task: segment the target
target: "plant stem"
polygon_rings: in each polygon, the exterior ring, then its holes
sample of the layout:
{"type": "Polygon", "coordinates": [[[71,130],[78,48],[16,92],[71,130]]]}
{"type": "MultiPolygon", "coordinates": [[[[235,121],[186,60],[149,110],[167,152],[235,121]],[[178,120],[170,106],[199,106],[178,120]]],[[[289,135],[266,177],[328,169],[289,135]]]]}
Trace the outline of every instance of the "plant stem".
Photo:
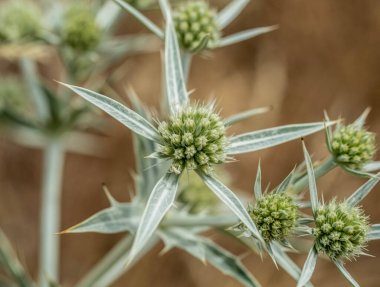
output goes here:
{"type": "Polygon", "coordinates": [[[63,146],[63,143],[60,138],[52,138],[49,141],[44,151],[43,170],[42,199],[40,226],[40,259],[39,274],[40,286],[45,287],[49,286],[48,280],[53,280],[58,282],[59,258],[59,236],[55,233],[59,232],[60,224],[60,212],[61,190],[62,175],[63,171],[65,154],[63,146]]]}
{"type": "Polygon", "coordinates": [[[35,106],[37,112],[41,121],[46,120],[49,115],[48,107],[42,92],[39,81],[38,76],[37,66],[35,62],[27,58],[21,58],[20,63],[19,61],[21,71],[27,87],[30,92],[29,93],[35,106]]]}
{"type": "Polygon", "coordinates": [[[182,64],[183,74],[185,82],[185,84],[188,80],[189,75],[190,71],[192,58],[192,54],[185,52],[184,51],[181,55],[181,60],[182,64]]]}
{"type": "Polygon", "coordinates": [[[151,240],[146,247],[137,257],[132,263],[126,266],[127,259],[129,255],[129,251],[131,246],[133,242],[133,238],[131,235],[127,235],[121,240],[95,265],[75,287],[102,287],[109,286],[121,276],[125,272],[133,266],[143,256],[157,244],[158,238],[156,237],[151,240]]]}
{"type": "MultiPolygon", "coordinates": [[[[316,180],[317,179],[330,171],[337,166],[333,157],[331,156],[327,159],[314,170],[316,180]]],[[[295,193],[298,193],[302,191],[308,184],[308,175],[306,174],[300,179],[295,183],[293,187],[295,191],[295,193]]]]}

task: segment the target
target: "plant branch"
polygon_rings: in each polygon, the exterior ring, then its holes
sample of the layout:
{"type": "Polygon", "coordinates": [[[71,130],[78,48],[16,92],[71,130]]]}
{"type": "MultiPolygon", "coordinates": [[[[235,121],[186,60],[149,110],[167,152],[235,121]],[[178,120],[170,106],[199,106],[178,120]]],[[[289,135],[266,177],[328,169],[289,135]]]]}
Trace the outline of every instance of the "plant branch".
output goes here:
{"type": "Polygon", "coordinates": [[[60,212],[61,190],[61,186],[65,154],[62,142],[60,138],[51,138],[44,151],[43,170],[42,199],[40,226],[40,259],[39,274],[40,286],[45,287],[49,286],[49,280],[58,281],[59,273],[59,235],[57,235],[60,229],[60,212]]]}

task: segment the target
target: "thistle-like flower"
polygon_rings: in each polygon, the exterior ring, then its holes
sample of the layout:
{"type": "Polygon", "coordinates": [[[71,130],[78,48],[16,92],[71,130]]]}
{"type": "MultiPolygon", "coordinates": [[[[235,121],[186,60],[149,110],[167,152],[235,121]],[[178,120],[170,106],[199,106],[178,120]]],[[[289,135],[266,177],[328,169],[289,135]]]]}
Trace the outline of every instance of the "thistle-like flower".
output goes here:
{"type": "MultiPolygon", "coordinates": [[[[346,125],[338,124],[334,132],[330,126],[325,128],[327,146],[332,156],[330,161],[347,171],[355,175],[368,177],[372,175],[369,173],[380,169],[380,162],[375,162],[373,161],[376,151],[375,133],[370,132],[364,127],[366,118],[371,110],[367,108],[352,124],[346,125]]],[[[329,120],[327,113],[325,116],[327,121],[329,120]]],[[[334,166],[330,166],[331,169],[334,166]]]]}
{"type": "Polygon", "coordinates": [[[62,35],[64,43],[73,49],[81,52],[85,52],[93,50],[98,44],[100,40],[101,36],[101,31],[100,27],[96,24],[95,17],[90,9],[79,6],[74,6],[67,11],[64,18],[64,24],[62,30],[62,35]]]}
{"type": "MultiPolygon", "coordinates": [[[[173,16],[174,28],[176,32],[177,38],[183,51],[187,53],[186,56],[209,49],[224,47],[238,43],[275,30],[278,26],[269,26],[250,29],[234,34],[222,37],[222,30],[228,26],[240,13],[250,1],[241,1],[231,2],[219,12],[209,6],[208,2],[204,0],[188,1],[178,8],[177,10],[171,11],[168,1],[163,1],[158,1],[166,18],[173,16]]],[[[139,12],[135,3],[136,0],[113,0],[129,13],[136,17],[145,27],[162,39],[166,37],[164,31],[149,19],[139,12]]]]}
{"type": "Polygon", "coordinates": [[[158,129],[164,143],[160,151],[160,155],[165,158],[169,158],[173,161],[169,171],[179,175],[186,168],[189,170],[200,170],[209,175],[212,170],[212,165],[225,162],[226,158],[225,150],[226,148],[226,141],[225,128],[224,124],[218,115],[213,111],[211,107],[199,106],[190,107],[189,106],[170,117],[168,121],[164,121],[159,124],[158,129]]]}
{"type": "Polygon", "coordinates": [[[375,139],[375,135],[362,127],[358,127],[353,125],[348,125],[346,126],[341,126],[338,130],[334,132],[331,143],[332,153],[335,158],[336,162],[340,164],[348,167],[352,169],[359,170],[367,163],[373,160],[374,155],[376,150],[375,139]]]}
{"type": "Polygon", "coordinates": [[[38,39],[41,33],[42,27],[40,12],[36,6],[29,1],[15,1],[6,1],[5,3],[1,3],[0,8],[0,43],[4,42],[4,43],[34,40],[38,39]]]}
{"type": "Polygon", "coordinates": [[[207,3],[203,1],[191,1],[179,8],[173,15],[173,19],[179,42],[182,48],[190,52],[199,52],[206,49],[211,49],[217,47],[221,34],[217,19],[217,14],[215,10],[211,9],[207,3]]]}
{"type": "Polygon", "coordinates": [[[254,206],[249,208],[249,212],[253,220],[260,231],[265,241],[269,242],[273,240],[282,241],[289,235],[297,224],[298,214],[298,208],[293,198],[285,193],[270,193],[264,195],[258,200],[254,206]]]}
{"type": "MultiPolygon", "coordinates": [[[[225,127],[258,113],[257,109],[248,111],[223,120],[208,107],[195,106],[191,105],[183,74],[183,69],[180,59],[180,49],[173,25],[173,22],[169,19],[166,30],[166,43],[164,56],[165,66],[165,101],[169,107],[170,113],[167,121],[163,122],[156,128],[151,120],[110,98],[87,89],[67,84],[63,84],[82,97],[100,108],[137,134],[149,140],[156,151],[148,157],[153,158],[154,164],[162,166],[163,172],[167,171],[157,183],[151,191],[130,252],[131,261],[143,249],[172,205],[175,201],[179,178],[185,168],[196,171],[203,181],[231,210],[247,228],[260,242],[264,242],[261,235],[244,206],[238,198],[229,188],[219,181],[211,171],[212,165],[222,163],[229,157],[270,147],[314,133],[323,129],[325,124],[322,122],[285,126],[228,137],[225,133],[225,127]]],[[[333,123],[329,122],[328,126],[333,123]]],[[[166,16],[170,17],[170,13],[166,16]]]]}
{"type": "Polygon", "coordinates": [[[315,216],[315,228],[313,228],[313,234],[315,237],[315,247],[317,251],[325,254],[334,260],[341,258],[351,259],[360,254],[365,246],[367,234],[370,228],[368,224],[368,219],[364,214],[363,210],[359,207],[354,206],[350,206],[346,203],[337,203],[334,201],[326,205],[321,205],[317,210],[315,216]]]}
{"type": "Polygon", "coordinates": [[[339,204],[334,200],[327,204],[321,203],[318,198],[315,175],[311,159],[309,154],[304,144],[303,148],[309,181],[310,199],[315,225],[311,232],[314,237],[314,244],[309,253],[297,285],[299,287],[303,286],[309,282],[316,264],[319,253],[326,254],[337,267],[349,282],[354,286],[359,286],[346,269],[343,264],[343,259],[351,259],[363,253],[363,249],[369,240],[379,239],[378,232],[378,225],[369,226],[368,219],[364,214],[363,210],[358,206],[361,200],[367,196],[380,179],[379,177],[373,177],[355,191],[351,196],[339,204]]]}

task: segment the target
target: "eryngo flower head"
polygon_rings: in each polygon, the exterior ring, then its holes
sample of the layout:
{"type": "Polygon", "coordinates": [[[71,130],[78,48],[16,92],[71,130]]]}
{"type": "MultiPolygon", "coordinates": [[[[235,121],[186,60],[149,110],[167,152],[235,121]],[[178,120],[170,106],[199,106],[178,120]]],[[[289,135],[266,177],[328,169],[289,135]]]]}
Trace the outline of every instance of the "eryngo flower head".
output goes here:
{"type": "Polygon", "coordinates": [[[268,242],[275,240],[282,241],[290,234],[297,223],[298,215],[298,208],[293,198],[285,193],[269,193],[264,195],[259,199],[258,199],[255,205],[249,208],[248,212],[260,231],[265,241],[268,242]]]}
{"type": "Polygon", "coordinates": [[[172,116],[166,121],[162,121],[159,125],[158,130],[163,142],[162,148],[159,150],[162,157],[171,159],[172,163],[169,171],[176,174],[181,174],[184,169],[193,170],[200,170],[207,174],[212,173],[212,165],[222,163],[226,161],[225,149],[226,145],[225,127],[218,114],[214,112],[211,107],[201,106],[190,106],[182,109],[172,116]]]}
{"type": "Polygon", "coordinates": [[[351,259],[361,253],[366,243],[366,235],[369,229],[368,219],[364,214],[361,208],[356,206],[352,207],[343,202],[344,203],[337,203],[333,201],[328,204],[319,206],[315,215],[315,228],[313,229],[313,233],[316,238],[315,242],[316,250],[325,254],[334,260],[341,258],[351,259]]]}
{"type": "Polygon", "coordinates": [[[65,15],[64,23],[62,33],[64,43],[75,50],[83,52],[89,51],[94,49],[98,44],[100,40],[101,36],[101,29],[97,24],[94,16],[91,10],[87,8],[80,6],[74,6],[67,11],[65,15]]]}
{"type": "Polygon", "coordinates": [[[189,212],[194,214],[202,212],[212,213],[216,211],[219,201],[212,191],[203,183],[202,179],[193,172],[190,172],[188,176],[182,177],[180,187],[181,192],[178,198],[178,201],[185,205],[189,210],[189,212]]]}
{"type": "Polygon", "coordinates": [[[0,43],[3,42],[7,43],[10,42],[15,42],[25,40],[34,40],[38,39],[42,29],[42,25],[41,21],[40,12],[31,2],[27,1],[16,1],[12,0],[1,4],[0,9],[0,43]]]}
{"type": "Polygon", "coordinates": [[[352,169],[359,170],[363,167],[363,165],[373,160],[374,155],[376,150],[375,139],[375,135],[363,128],[353,125],[341,126],[337,131],[334,132],[331,142],[332,153],[337,163],[338,163],[352,169]]]}
{"type": "Polygon", "coordinates": [[[173,19],[179,42],[182,48],[190,52],[199,52],[205,49],[211,49],[216,47],[221,35],[217,22],[216,17],[217,16],[216,11],[212,10],[206,2],[202,1],[190,1],[174,12],[173,19]],[[202,47],[204,40],[207,40],[207,44],[202,47]]]}

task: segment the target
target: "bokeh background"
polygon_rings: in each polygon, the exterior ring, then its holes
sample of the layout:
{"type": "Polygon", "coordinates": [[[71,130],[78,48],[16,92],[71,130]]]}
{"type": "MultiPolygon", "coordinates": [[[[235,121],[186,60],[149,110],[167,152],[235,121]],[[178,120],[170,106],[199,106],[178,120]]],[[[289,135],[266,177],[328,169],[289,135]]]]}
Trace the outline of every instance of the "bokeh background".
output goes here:
{"type": "MultiPolygon", "coordinates": [[[[281,29],[237,45],[214,51],[210,57],[196,57],[191,70],[189,88],[195,90],[193,98],[203,100],[215,97],[224,117],[249,108],[272,105],[274,109],[270,113],[253,118],[238,125],[232,132],[240,132],[286,124],[322,120],[324,109],[334,118],[341,116],[351,122],[368,106],[373,108],[366,125],[374,132],[380,135],[380,2],[368,0],[348,0],[344,1],[254,0],[240,17],[225,30],[225,35],[252,27],[279,24],[281,29]]],[[[15,246],[22,261],[33,275],[37,275],[38,232],[42,151],[21,146],[0,135],[0,224],[15,246]]],[[[112,148],[105,158],[68,154],[64,171],[62,228],[70,227],[108,205],[100,185],[104,182],[118,200],[127,201],[132,184],[131,174],[134,164],[130,132],[115,121],[108,119],[112,127],[110,142],[112,148]]],[[[114,285],[136,287],[153,286],[240,286],[234,281],[177,249],[162,256],[158,256],[161,244],[146,256],[114,285]]],[[[227,165],[236,188],[250,192],[259,158],[262,163],[264,182],[276,185],[302,158],[301,143],[297,141],[237,158],[238,162],[227,165]]],[[[120,235],[76,234],[61,236],[61,279],[63,286],[71,286],[120,239],[120,235]]],[[[158,107],[160,95],[160,78],[161,70],[159,53],[125,58],[118,77],[112,84],[123,98],[125,84],[131,84],[145,103],[153,109],[158,107]]],[[[264,286],[295,286],[295,282],[282,270],[277,270],[269,258],[250,254],[231,240],[215,235],[214,239],[237,254],[242,254],[246,265],[264,286]]],[[[356,261],[346,263],[350,273],[364,286],[379,286],[380,244],[375,241],[368,246],[369,253],[376,257],[361,257],[356,261]]],[[[342,199],[354,191],[365,180],[356,178],[337,169],[318,182],[318,186],[325,199],[335,197],[342,199]]],[[[317,286],[347,286],[346,282],[335,267],[326,260],[319,260],[312,281],[317,286]]],[[[362,203],[373,224],[380,222],[380,185],[362,203]]],[[[317,160],[327,156],[323,133],[306,138],[306,144],[317,160]]],[[[120,24],[118,33],[123,34],[146,31],[135,21],[127,15],[120,24]]],[[[41,67],[47,78],[54,78],[54,55],[41,67]]],[[[1,73],[13,68],[9,62],[1,61],[1,73]]],[[[306,255],[294,255],[294,259],[301,267],[306,255]]],[[[161,23],[160,13],[150,12],[149,16],[161,23]]]]}

